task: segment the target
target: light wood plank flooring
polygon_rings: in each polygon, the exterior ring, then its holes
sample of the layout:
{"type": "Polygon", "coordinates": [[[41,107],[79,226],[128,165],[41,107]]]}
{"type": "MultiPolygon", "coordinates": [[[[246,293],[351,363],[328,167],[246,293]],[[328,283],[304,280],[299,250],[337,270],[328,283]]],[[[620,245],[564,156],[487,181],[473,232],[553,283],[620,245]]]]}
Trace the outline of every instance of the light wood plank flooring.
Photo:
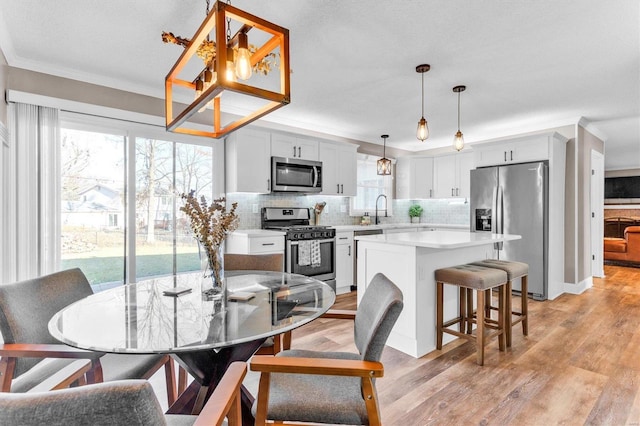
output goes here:
{"type": "MultiPolygon", "coordinates": [[[[640,269],[605,266],[606,279],[595,279],[594,286],[581,295],[563,295],[552,301],[539,302],[530,300],[530,329],[528,338],[521,335],[521,327],[514,328],[512,349],[500,354],[495,339],[486,347],[485,367],[476,366],[473,343],[456,341],[417,360],[387,346],[384,353],[385,377],[377,381],[384,425],[555,425],[627,425],[640,424],[640,282],[640,269]]],[[[336,350],[357,351],[353,344],[352,323],[348,321],[319,319],[293,332],[293,347],[332,351],[336,350]]],[[[340,296],[335,308],[347,309],[355,308],[355,295],[340,296]]],[[[246,385],[257,390],[257,376],[249,375],[246,385]]]]}

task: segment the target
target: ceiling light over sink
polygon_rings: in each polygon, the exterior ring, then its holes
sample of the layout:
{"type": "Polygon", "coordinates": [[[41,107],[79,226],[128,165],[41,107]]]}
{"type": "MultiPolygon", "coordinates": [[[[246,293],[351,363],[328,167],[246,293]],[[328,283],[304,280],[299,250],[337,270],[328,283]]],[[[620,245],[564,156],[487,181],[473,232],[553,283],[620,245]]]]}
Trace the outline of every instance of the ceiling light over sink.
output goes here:
{"type": "Polygon", "coordinates": [[[420,73],[422,78],[422,115],[419,121],[417,129],[417,138],[421,141],[425,141],[429,136],[429,132],[428,125],[427,121],[424,116],[424,74],[430,70],[430,64],[423,64],[416,67],[416,72],[420,73]]]}
{"type": "Polygon", "coordinates": [[[391,175],[391,160],[386,157],[386,139],[390,136],[385,134],[380,136],[383,138],[383,157],[377,160],[377,175],[391,175]]]}
{"type": "Polygon", "coordinates": [[[211,11],[207,0],[207,16],[191,39],[180,38],[166,32],[162,34],[163,41],[177,44],[186,48],[165,78],[165,114],[167,131],[219,138],[281,107],[290,103],[289,30],[279,26],[220,1],[215,2],[211,11]],[[206,131],[186,124],[190,117],[199,112],[206,112],[207,105],[211,105],[213,110],[210,119],[212,131],[206,131]],[[247,112],[227,123],[222,122],[222,109],[228,110],[231,104],[237,112],[239,107],[247,112]],[[181,73],[187,74],[192,72],[194,66],[189,62],[196,56],[204,62],[204,68],[200,68],[195,77],[183,77],[181,73]],[[279,75],[265,83],[251,78],[257,74],[266,76],[279,67],[279,75]],[[187,107],[173,103],[183,101],[185,90],[191,90],[196,96],[187,107]],[[257,47],[248,42],[248,32],[253,30],[252,41],[261,40],[257,47]],[[230,28],[233,21],[238,29],[232,37],[230,28]],[[174,116],[174,106],[178,111],[174,116]]]}

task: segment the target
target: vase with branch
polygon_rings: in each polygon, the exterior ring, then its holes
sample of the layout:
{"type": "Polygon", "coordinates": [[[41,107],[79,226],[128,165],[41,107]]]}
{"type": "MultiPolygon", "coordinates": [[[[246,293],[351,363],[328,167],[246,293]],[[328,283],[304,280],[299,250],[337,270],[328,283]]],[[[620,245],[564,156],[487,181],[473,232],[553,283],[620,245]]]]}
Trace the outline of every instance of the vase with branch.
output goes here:
{"type": "Polygon", "coordinates": [[[239,223],[239,219],[236,213],[237,203],[231,204],[231,209],[226,210],[226,198],[214,199],[210,205],[203,195],[198,199],[195,195],[195,191],[191,191],[187,194],[182,193],[180,197],[184,200],[184,205],[180,209],[189,219],[191,229],[199,245],[200,252],[201,268],[203,272],[202,287],[203,300],[221,300],[224,304],[226,300],[226,284],[224,278],[223,246],[227,235],[237,229],[239,223]]]}

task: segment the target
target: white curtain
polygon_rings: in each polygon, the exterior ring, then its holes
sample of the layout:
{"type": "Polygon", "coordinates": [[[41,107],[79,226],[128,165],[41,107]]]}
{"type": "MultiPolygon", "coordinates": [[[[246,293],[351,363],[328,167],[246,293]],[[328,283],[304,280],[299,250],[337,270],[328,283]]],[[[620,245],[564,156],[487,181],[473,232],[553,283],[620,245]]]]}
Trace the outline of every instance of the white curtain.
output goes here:
{"type": "Polygon", "coordinates": [[[58,110],[50,108],[11,102],[9,106],[9,148],[4,163],[7,167],[3,177],[3,202],[8,204],[2,208],[7,213],[3,217],[3,240],[2,277],[4,282],[28,279],[53,272],[59,268],[59,221],[60,209],[58,191],[60,178],[59,167],[59,129],[58,110]]]}

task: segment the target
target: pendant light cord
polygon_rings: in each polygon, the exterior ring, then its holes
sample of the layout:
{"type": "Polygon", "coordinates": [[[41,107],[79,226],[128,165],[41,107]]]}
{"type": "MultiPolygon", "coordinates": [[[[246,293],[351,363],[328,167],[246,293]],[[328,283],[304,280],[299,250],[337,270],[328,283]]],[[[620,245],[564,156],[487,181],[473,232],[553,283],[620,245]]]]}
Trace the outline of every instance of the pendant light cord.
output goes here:
{"type": "Polygon", "coordinates": [[[422,112],[421,116],[424,117],[424,72],[421,74],[422,78],[422,102],[421,109],[422,107],[422,112]]]}
{"type": "Polygon", "coordinates": [[[460,130],[460,91],[458,91],[458,133],[460,130]]]}

